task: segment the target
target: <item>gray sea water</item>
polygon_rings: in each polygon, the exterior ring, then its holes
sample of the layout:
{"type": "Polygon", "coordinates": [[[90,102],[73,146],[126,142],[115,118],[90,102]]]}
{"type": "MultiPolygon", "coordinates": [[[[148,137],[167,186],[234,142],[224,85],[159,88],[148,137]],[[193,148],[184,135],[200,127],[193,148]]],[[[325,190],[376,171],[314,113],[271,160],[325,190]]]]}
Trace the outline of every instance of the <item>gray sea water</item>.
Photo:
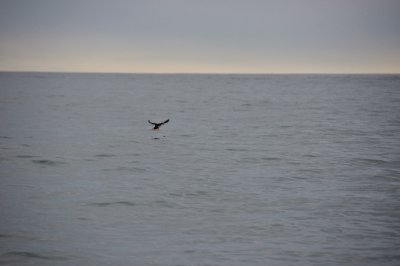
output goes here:
{"type": "Polygon", "coordinates": [[[161,266],[324,265],[400,265],[400,75],[204,75],[0,73],[0,265],[122,265],[161,266]],[[146,120],[163,121],[168,118],[170,122],[153,132],[146,120]]]}

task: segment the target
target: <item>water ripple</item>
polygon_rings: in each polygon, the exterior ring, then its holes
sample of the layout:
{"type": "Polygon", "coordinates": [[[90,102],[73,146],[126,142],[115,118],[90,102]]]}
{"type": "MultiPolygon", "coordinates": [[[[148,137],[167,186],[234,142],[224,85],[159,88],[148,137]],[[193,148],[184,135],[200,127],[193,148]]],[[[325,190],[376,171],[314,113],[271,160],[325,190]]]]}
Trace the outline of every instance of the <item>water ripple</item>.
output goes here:
{"type": "Polygon", "coordinates": [[[15,157],[20,158],[27,158],[25,159],[34,158],[38,156],[30,155],[18,155],[15,157]]]}
{"type": "Polygon", "coordinates": [[[5,253],[4,253],[0,256],[4,258],[7,257],[21,257],[34,259],[51,260],[68,260],[68,258],[67,257],[59,256],[55,256],[45,255],[33,252],[21,251],[13,251],[5,253]]]}
{"type": "Polygon", "coordinates": [[[101,207],[105,207],[114,205],[131,206],[136,206],[137,204],[133,202],[129,201],[119,201],[115,202],[107,202],[93,203],[90,205],[101,207]]]}
{"type": "Polygon", "coordinates": [[[107,169],[103,169],[103,171],[124,171],[133,172],[137,172],[141,173],[146,172],[146,169],[137,167],[116,167],[118,168],[107,169]]]}
{"type": "Polygon", "coordinates": [[[41,159],[43,160],[32,160],[33,163],[38,164],[44,166],[58,166],[67,164],[66,162],[50,160],[41,159]]]}
{"type": "Polygon", "coordinates": [[[114,157],[117,155],[111,154],[98,154],[94,156],[97,158],[103,158],[114,157]]]}

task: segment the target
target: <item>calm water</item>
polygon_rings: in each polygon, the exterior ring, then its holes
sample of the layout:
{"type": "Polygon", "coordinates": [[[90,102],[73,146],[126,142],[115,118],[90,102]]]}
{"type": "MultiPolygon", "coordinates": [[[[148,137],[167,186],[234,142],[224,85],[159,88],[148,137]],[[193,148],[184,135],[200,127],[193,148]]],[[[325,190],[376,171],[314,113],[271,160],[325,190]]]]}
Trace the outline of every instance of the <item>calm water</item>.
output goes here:
{"type": "Polygon", "coordinates": [[[153,75],[0,73],[0,175],[0,265],[88,265],[189,266],[296,265],[400,265],[400,76],[388,75],[153,75]],[[168,118],[170,122],[155,133],[146,120],[162,121],[168,118]]]}

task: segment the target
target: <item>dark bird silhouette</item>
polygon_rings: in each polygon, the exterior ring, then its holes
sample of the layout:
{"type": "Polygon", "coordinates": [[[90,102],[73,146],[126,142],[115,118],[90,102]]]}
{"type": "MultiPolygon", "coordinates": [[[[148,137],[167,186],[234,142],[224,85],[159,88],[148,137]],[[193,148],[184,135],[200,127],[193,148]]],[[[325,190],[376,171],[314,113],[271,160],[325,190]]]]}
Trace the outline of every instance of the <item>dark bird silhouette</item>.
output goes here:
{"type": "Polygon", "coordinates": [[[153,130],[157,130],[161,127],[160,126],[169,122],[169,119],[168,119],[165,121],[160,123],[156,123],[152,122],[149,120],[147,121],[151,124],[155,126],[154,127],[153,130]]]}

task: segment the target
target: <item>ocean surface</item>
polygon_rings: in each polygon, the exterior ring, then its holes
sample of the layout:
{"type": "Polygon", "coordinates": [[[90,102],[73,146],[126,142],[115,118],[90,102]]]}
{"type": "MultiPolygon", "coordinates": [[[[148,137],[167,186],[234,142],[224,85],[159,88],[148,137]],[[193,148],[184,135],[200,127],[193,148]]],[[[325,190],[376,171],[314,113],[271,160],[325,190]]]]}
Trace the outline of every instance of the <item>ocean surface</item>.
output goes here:
{"type": "Polygon", "coordinates": [[[390,265],[400,265],[400,75],[272,75],[110,74],[14,73],[2,72],[0,79],[0,265],[59,265],[218,266],[229,266],[390,265]],[[153,132],[148,120],[159,122],[168,118],[170,122],[153,132]]]}

